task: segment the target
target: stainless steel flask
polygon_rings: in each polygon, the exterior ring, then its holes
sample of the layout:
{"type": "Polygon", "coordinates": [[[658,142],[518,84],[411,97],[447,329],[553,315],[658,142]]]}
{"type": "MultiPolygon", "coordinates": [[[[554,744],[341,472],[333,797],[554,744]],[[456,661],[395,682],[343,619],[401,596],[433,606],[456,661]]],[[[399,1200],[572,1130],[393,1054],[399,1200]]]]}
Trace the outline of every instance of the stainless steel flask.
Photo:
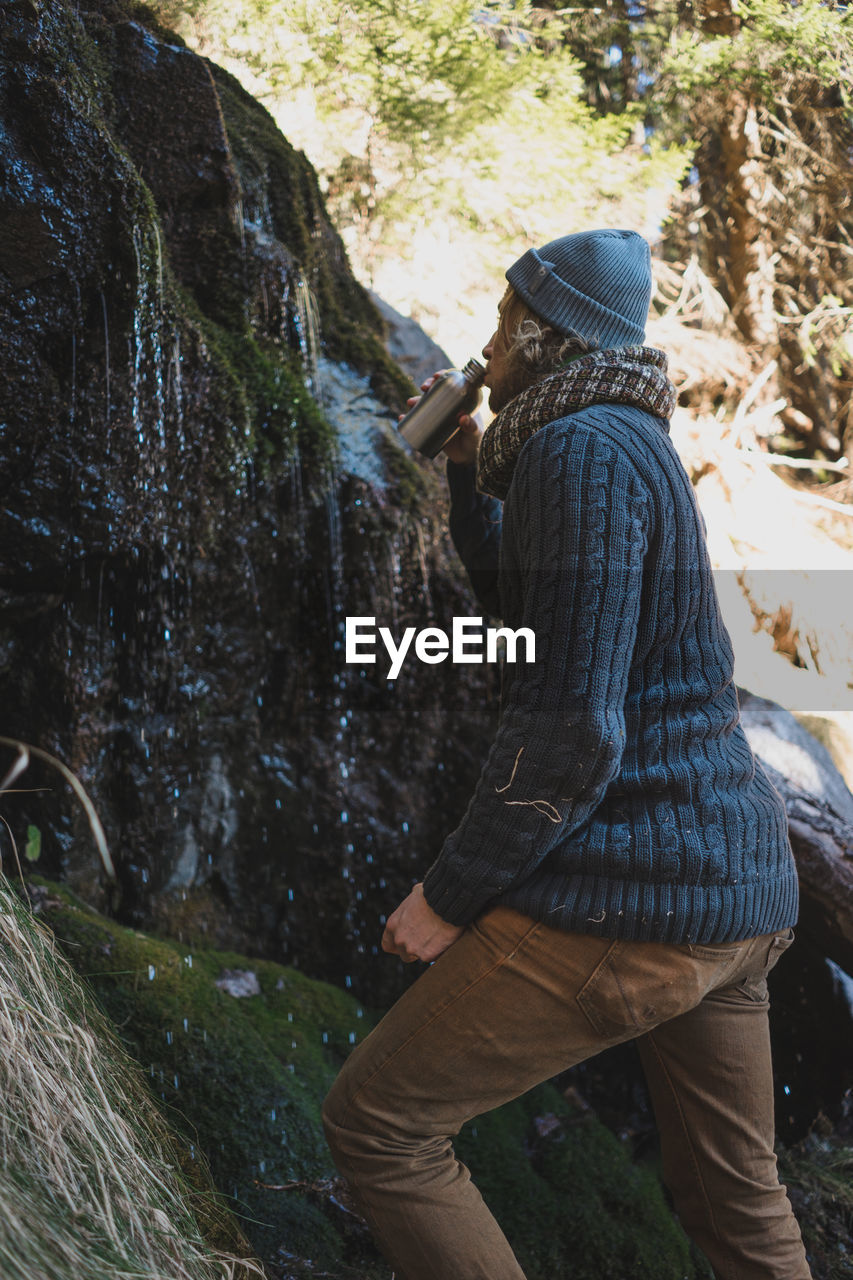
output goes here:
{"type": "Polygon", "coordinates": [[[417,450],[433,459],[458,429],[458,416],[473,412],[480,402],[482,381],[487,370],[477,359],[470,359],[461,371],[453,369],[445,371],[398,424],[399,433],[417,450]]]}

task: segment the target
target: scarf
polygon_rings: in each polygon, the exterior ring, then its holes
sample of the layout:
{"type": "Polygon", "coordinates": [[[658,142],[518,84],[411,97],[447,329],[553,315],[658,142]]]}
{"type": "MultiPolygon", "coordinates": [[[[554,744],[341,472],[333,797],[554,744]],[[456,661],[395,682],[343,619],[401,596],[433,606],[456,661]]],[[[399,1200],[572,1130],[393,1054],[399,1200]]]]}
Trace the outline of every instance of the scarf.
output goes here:
{"type": "Polygon", "coordinates": [[[634,406],[667,420],[675,407],[675,389],[666,374],[668,363],[666,353],[650,347],[633,346],[593,352],[579,358],[523,391],[499,412],[485,431],[480,444],[477,467],[477,486],[482,491],[502,500],[508,491],[517,458],[524,444],[540,427],[595,403],[613,403],[634,406]]]}

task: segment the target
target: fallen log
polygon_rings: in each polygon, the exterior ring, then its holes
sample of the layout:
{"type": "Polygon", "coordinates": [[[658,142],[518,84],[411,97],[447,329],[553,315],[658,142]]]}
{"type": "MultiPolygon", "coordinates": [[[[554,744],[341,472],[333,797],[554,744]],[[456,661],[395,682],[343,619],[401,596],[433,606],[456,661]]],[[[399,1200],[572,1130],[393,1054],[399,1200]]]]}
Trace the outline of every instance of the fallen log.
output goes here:
{"type": "Polygon", "coordinates": [[[785,802],[791,839],[798,870],[801,890],[800,929],[811,936],[824,953],[848,973],[853,975],[853,796],[824,746],[783,707],[739,689],[742,723],[752,749],[785,802]]]}

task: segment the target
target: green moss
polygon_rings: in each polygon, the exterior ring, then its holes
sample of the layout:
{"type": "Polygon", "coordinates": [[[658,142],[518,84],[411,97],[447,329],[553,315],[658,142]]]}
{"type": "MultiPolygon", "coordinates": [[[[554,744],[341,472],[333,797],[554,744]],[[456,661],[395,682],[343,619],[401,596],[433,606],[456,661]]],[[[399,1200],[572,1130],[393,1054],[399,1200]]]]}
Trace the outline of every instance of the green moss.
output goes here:
{"type": "Polygon", "coordinates": [[[574,1111],[554,1087],[546,1084],[465,1128],[455,1145],[504,1230],[530,1280],[551,1280],[556,1275],[571,1276],[573,1280],[685,1280],[698,1274],[690,1260],[690,1244],[670,1212],[655,1173],[632,1163],[621,1143],[590,1114],[574,1111]]]}
{"type": "Polygon", "coordinates": [[[314,1181],[334,1173],[319,1119],[323,1098],[351,1045],[369,1028],[370,1020],[352,998],[334,988],[279,965],[224,952],[189,951],[175,943],[123,928],[93,912],[61,887],[36,880],[37,901],[66,955],[91,987],[180,1134],[191,1162],[196,1146],[207,1156],[216,1185],[230,1198],[254,1246],[268,1255],[284,1242],[291,1252],[327,1262],[341,1252],[340,1238],[321,1210],[300,1188],[278,1192],[261,1186],[314,1181]],[[225,970],[249,968],[257,977],[261,994],[236,998],[215,985],[225,970]]]}
{"type": "MultiPolygon", "coordinates": [[[[302,453],[325,459],[331,458],[338,436],[306,388],[300,369],[296,367],[293,356],[283,359],[279,352],[267,350],[251,332],[236,333],[215,327],[218,347],[224,361],[241,381],[251,421],[254,427],[254,442],[262,459],[291,456],[297,443],[302,453]]],[[[207,332],[214,332],[214,326],[208,321],[207,332]]]]}
{"type": "Polygon", "coordinates": [[[290,146],[267,111],[227,72],[211,64],[211,71],[218,93],[235,164],[248,201],[255,190],[262,190],[275,235],[297,262],[317,302],[323,343],[332,358],[351,364],[358,371],[369,375],[372,391],[388,405],[399,405],[412,391],[412,383],[391,358],[384,346],[384,322],[366,293],[352,275],[340,239],[329,224],[315,174],[305,156],[290,146]]]}
{"type": "Polygon", "coordinates": [[[256,337],[248,327],[240,331],[230,330],[202,315],[184,294],[184,314],[193,317],[199,333],[227,388],[226,399],[233,420],[243,424],[242,452],[252,454],[262,470],[274,460],[281,461],[292,457],[297,446],[303,456],[325,461],[331,458],[338,436],[306,388],[301,370],[293,356],[287,356],[256,337]]]}
{"type": "Polygon", "coordinates": [[[439,502],[439,489],[435,479],[428,471],[419,467],[405,451],[405,446],[383,436],[378,440],[378,450],[383,462],[388,483],[393,488],[394,508],[406,510],[417,516],[439,502]]]}

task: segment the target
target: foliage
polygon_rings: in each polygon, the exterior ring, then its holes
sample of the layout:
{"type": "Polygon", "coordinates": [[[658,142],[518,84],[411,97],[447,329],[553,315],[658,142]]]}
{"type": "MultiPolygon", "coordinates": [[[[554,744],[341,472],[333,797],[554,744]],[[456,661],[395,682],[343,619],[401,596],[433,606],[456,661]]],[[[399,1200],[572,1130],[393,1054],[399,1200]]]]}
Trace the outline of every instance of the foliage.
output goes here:
{"type": "Polygon", "coordinates": [[[41,857],[41,832],[39,828],[33,824],[29,824],[27,828],[27,842],[25,848],[25,856],[28,861],[35,862],[41,857]]]}
{"type": "Polygon", "coordinates": [[[853,347],[850,320],[853,303],[853,203],[850,196],[853,147],[853,18],[848,8],[813,0],[725,0],[710,14],[697,5],[683,10],[672,26],[656,89],[658,127],[666,139],[695,138],[695,182],[684,193],[681,225],[673,224],[673,251],[683,256],[698,244],[701,262],[720,287],[747,342],[762,347],[764,364],[775,357],[779,371],[773,391],[788,403],[786,427],[794,434],[793,448],[835,458],[845,447],[853,457],[853,347]]]}
{"type": "Polygon", "coordinates": [[[696,25],[678,33],[661,66],[661,87],[689,94],[719,86],[748,88],[773,108],[777,102],[780,88],[790,88],[800,82],[814,82],[827,88],[836,88],[845,106],[850,108],[853,79],[853,14],[846,8],[834,8],[819,0],[803,0],[795,5],[788,0],[734,0],[731,7],[735,28],[731,33],[710,36],[696,25]]]}
{"type": "Polygon", "coordinates": [[[354,229],[348,247],[370,267],[373,253],[403,252],[415,229],[431,219],[446,219],[450,235],[473,230],[489,236],[491,248],[556,235],[559,228],[595,220],[604,204],[618,221],[647,221],[647,193],[672,186],[686,168],[684,148],[643,147],[641,111],[630,106],[620,116],[600,117],[585,100],[582,69],[567,44],[568,16],[517,0],[497,0],[473,10],[468,0],[403,0],[393,5],[389,0],[306,0],[286,6],[250,0],[227,6],[220,0],[159,0],[158,10],[202,50],[238,69],[250,88],[268,101],[288,138],[303,147],[322,174],[336,225],[354,229]]]}

